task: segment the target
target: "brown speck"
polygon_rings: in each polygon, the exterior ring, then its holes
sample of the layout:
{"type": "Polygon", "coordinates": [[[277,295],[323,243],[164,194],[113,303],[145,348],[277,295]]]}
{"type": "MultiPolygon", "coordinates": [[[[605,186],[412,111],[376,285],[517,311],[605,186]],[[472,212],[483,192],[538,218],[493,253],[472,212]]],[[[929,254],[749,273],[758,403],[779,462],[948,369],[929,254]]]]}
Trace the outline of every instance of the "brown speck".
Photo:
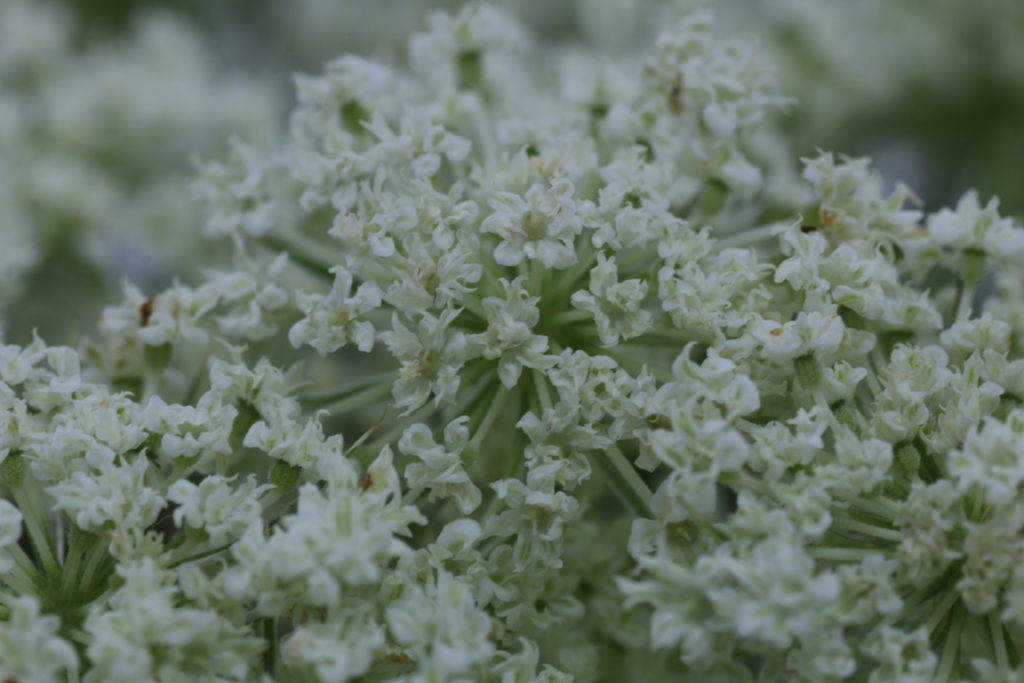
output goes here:
{"type": "Polygon", "coordinates": [[[150,295],[141,305],[139,309],[140,317],[140,326],[145,327],[147,324],[153,312],[155,297],[150,295]]]}
{"type": "Polygon", "coordinates": [[[372,474],[368,472],[364,477],[361,483],[360,487],[361,491],[366,491],[374,484],[372,474]]]}
{"type": "Polygon", "coordinates": [[[834,227],[840,217],[837,212],[827,209],[822,209],[819,216],[821,224],[825,227],[834,227]]]}
{"type": "Polygon", "coordinates": [[[670,421],[666,416],[659,414],[651,414],[646,417],[646,421],[650,429],[655,430],[666,430],[670,428],[670,421]]]}
{"type": "Polygon", "coordinates": [[[404,655],[399,653],[391,652],[386,655],[386,658],[390,661],[394,663],[400,664],[404,664],[410,662],[410,658],[404,655]]]}
{"type": "Polygon", "coordinates": [[[776,336],[776,337],[782,334],[783,334],[784,330],[782,327],[778,327],[770,331],[771,336],[776,336]]]}
{"type": "Polygon", "coordinates": [[[668,102],[670,111],[675,114],[680,114],[683,109],[683,104],[681,99],[682,91],[682,84],[676,81],[672,86],[669,92],[668,102]]]}

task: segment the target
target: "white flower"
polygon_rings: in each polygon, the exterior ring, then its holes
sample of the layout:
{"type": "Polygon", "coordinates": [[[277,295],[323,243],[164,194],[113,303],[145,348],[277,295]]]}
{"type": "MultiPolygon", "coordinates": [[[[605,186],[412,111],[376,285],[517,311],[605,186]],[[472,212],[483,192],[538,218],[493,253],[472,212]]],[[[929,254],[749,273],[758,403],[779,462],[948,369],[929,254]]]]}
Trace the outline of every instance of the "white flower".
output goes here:
{"type": "Polygon", "coordinates": [[[344,450],[342,435],[334,435],[324,438],[323,428],[319,420],[315,419],[296,421],[287,419],[268,422],[261,420],[254,423],[245,435],[243,445],[250,448],[257,448],[264,451],[270,456],[295,467],[308,468],[317,468],[327,460],[340,457],[344,450]]]}
{"type": "Polygon", "coordinates": [[[754,326],[751,332],[762,345],[761,355],[768,359],[778,361],[789,361],[809,353],[825,355],[833,353],[838,349],[843,337],[845,326],[841,318],[837,314],[827,315],[816,312],[800,312],[795,320],[783,323],[761,318],[754,326]]]}
{"type": "Polygon", "coordinates": [[[144,417],[147,430],[160,436],[158,455],[169,458],[197,458],[199,467],[208,466],[213,457],[226,455],[232,451],[229,439],[238,411],[235,407],[223,404],[218,392],[210,391],[202,396],[195,406],[181,405],[167,405],[160,396],[152,396],[145,406],[144,417]]]}
{"type": "Polygon", "coordinates": [[[460,512],[465,515],[471,513],[481,502],[481,493],[468,476],[460,456],[468,443],[469,435],[466,425],[469,416],[463,416],[445,426],[443,445],[435,442],[428,427],[423,424],[414,424],[404,431],[398,445],[400,452],[419,460],[405,467],[405,477],[410,488],[425,488],[430,490],[430,499],[450,496],[455,499],[460,512]]]}
{"type": "Polygon", "coordinates": [[[394,385],[395,407],[404,408],[406,415],[426,402],[432,393],[435,397],[435,403],[453,400],[460,383],[459,371],[467,357],[467,338],[462,332],[448,330],[461,310],[448,308],[437,317],[425,312],[420,316],[415,332],[403,325],[396,314],[392,319],[392,330],[381,334],[381,338],[395,357],[401,361],[400,378],[394,385]]]}
{"type": "Polygon", "coordinates": [[[401,597],[389,605],[386,611],[388,628],[395,639],[415,654],[422,671],[442,678],[471,671],[473,665],[487,661],[495,647],[488,638],[491,626],[491,618],[476,605],[469,584],[443,571],[438,571],[436,578],[425,590],[416,584],[410,585],[401,597]]]}
{"type": "Polygon", "coordinates": [[[207,216],[203,229],[205,234],[212,237],[229,236],[240,239],[243,233],[248,236],[258,237],[268,232],[280,219],[280,209],[268,190],[266,177],[270,168],[259,151],[235,138],[231,138],[230,152],[225,162],[209,161],[198,164],[199,178],[193,186],[195,196],[207,209],[207,216]]]}
{"type": "Polygon", "coordinates": [[[110,465],[97,472],[76,471],[66,480],[47,488],[48,492],[54,497],[56,509],[65,510],[78,527],[96,534],[112,529],[116,531],[114,544],[120,554],[129,553],[149,526],[154,523],[165,502],[164,498],[156,491],[146,485],[145,480],[149,464],[147,458],[139,456],[129,464],[110,465]]]}
{"type": "Polygon", "coordinates": [[[399,279],[388,287],[384,299],[398,310],[410,313],[432,307],[443,308],[451,304],[459,304],[481,278],[482,268],[480,264],[471,262],[474,256],[467,247],[460,243],[452,245],[436,256],[437,245],[422,243],[417,239],[410,238],[405,244],[408,254],[398,267],[399,279]]]}
{"type": "Polygon", "coordinates": [[[971,427],[962,447],[950,453],[948,457],[948,466],[959,490],[965,494],[974,486],[978,486],[987,503],[996,506],[1004,506],[1018,499],[1020,485],[1024,480],[1024,410],[1018,409],[1011,412],[1003,422],[990,417],[971,427]]]}
{"type": "Polygon", "coordinates": [[[939,659],[931,649],[926,630],[922,627],[909,632],[884,625],[879,631],[872,633],[872,638],[863,644],[864,652],[878,662],[878,667],[873,673],[870,679],[871,683],[927,683],[934,680],[934,675],[939,659]]]}
{"type": "Polygon", "coordinates": [[[502,240],[494,250],[494,260],[501,265],[516,266],[525,259],[538,260],[545,268],[565,268],[577,262],[573,241],[582,229],[573,198],[574,186],[568,179],[555,179],[547,190],[539,184],[532,185],[523,196],[507,192],[499,192],[489,202],[494,212],[481,223],[481,232],[497,234],[502,240]]]}
{"type": "Polygon", "coordinates": [[[380,655],[386,643],[385,630],[375,619],[376,606],[367,601],[348,600],[341,609],[332,610],[328,618],[322,623],[308,623],[298,627],[280,645],[284,661],[293,667],[310,666],[315,670],[318,679],[327,683],[339,683],[350,680],[365,673],[380,655]]]}
{"type": "Polygon", "coordinates": [[[66,680],[67,675],[78,671],[79,663],[74,647],[59,634],[61,623],[58,615],[42,614],[37,599],[32,596],[5,596],[5,604],[10,610],[9,616],[0,623],[0,675],[6,680],[30,681],[46,683],[66,680]]]}
{"type": "Polygon", "coordinates": [[[973,248],[983,251],[995,258],[1004,261],[1024,256],[1024,229],[1014,225],[1013,221],[998,215],[999,200],[993,197],[984,208],[980,204],[977,192],[972,190],[966,193],[960,200],[955,210],[942,209],[931,217],[928,222],[929,234],[938,244],[952,246],[960,250],[973,248]]]}
{"type": "Polygon", "coordinates": [[[299,304],[307,316],[293,325],[289,332],[289,341],[296,347],[307,343],[323,355],[333,352],[352,340],[360,351],[369,352],[374,345],[375,331],[372,323],[359,318],[381,305],[382,293],[375,282],[363,282],[353,294],[353,274],[344,266],[334,266],[330,271],[336,276],[330,292],[327,296],[316,294],[300,294],[299,304]]]}
{"type": "Polygon", "coordinates": [[[258,520],[263,511],[258,498],[273,486],[266,484],[260,486],[251,474],[239,487],[231,488],[229,478],[210,474],[197,485],[185,479],[177,480],[168,490],[166,499],[179,505],[174,512],[174,521],[179,527],[185,525],[205,531],[211,544],[221,546],[229,539],[235,540],[252,524],[258,520]]]}
{"type": "Polygon", "coordinates": [[[554,364],[554,358],[547,356],[548,338],[542,335],[534,334],[532,330],[538,323],[540,315],[537,305],[540,297],[531,297],[525,287],[525,278],[520,277],[510,282],[503,278],[499,282],[505,296],[485,298],[482,303],[488,323],[487,331],[470,337],[471,341],[481,347],[483,357],[490,359],[499,359],[497,371],[499,378],[506,387],[511,388],[516,384],[524,367],[544,369],[554,364]]]}
{"type": "Polygon", "coordinates": [[[573,306],[593,313],[601,343],[607,346],[615,345],[620,338],[629,339],[640,335],[652,325],[652,314],[641,308],[649,290],[646,281],[635,278],[618,283],[618,272],[614,257],[607,257],[603,252],[598,255],[598,263],[590,272],[590,291],[576,291],[570,299],[573,306]]]}
{"type": "Polygon", "coordinates": [[[91,683],[170,679],[181,680],[203,676],[246,678],[253,675],[260,645],[244,625],[232,622],[229,616],[220,614],[215,610],[194,607],[183,601],[170,573],[148,559],[118,567],[123,584],[111,595],[107,604],[93,604],[82,629],[91,636],[86,652],[92,665],[84,680],[91,683]]]}

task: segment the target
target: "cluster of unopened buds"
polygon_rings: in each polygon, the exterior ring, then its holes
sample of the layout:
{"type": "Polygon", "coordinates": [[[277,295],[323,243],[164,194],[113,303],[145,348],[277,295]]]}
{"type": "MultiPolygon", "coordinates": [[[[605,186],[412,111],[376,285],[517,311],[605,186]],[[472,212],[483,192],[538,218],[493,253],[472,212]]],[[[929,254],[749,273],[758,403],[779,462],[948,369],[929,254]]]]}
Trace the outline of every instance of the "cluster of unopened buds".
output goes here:
{"type": "Polygon", "coordinates": [[[105,310],[98,337],[77,351],[44,343],[0,347],[0,544],[0,673],[17,680],[777,681],[1017,681],[1024,675],[1017,644],[1024,643],[1024,311],[1024,230],[970,193],[955,208],[924,215],[906,187],[886,192],[866,160],[834,158],[780,159],[770,114],[786,105],[750,48],[713,39],[708,14],[691,15],[659,37],[645,60],[614,62],[544,46],[497,9],[474,5],[453,16],[439,15],[409,43],[408,70],[343,56],[317,77],[299,77],[289,143],[275,151],[235,143],[227,160],[203,163],[196,187],[210,237],[231,241],[236,266],[150,295],[129,285],[122,303],[105,310]],[[564,91],[538,77],[554,63],[564,70],[564,91]]]}

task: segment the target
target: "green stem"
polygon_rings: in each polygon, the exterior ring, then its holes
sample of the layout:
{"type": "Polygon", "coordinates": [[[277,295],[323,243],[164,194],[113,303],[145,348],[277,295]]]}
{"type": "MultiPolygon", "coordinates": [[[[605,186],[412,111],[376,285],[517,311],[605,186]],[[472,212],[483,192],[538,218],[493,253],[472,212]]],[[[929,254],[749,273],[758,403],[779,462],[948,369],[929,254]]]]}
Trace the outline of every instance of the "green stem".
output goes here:
{"type": "Polygon", "coordinates": [[[270,676],[275,676],[276,672],[278,640],[278,621],[276,617],[264,617],[262,625],[262,635],[267,644],[267,648],[264,653],[264,671],[269,672],[270,676]]]}
{"type": "Polygon", "coordinates": [[[624,490],[620,483],[624,482],[626,486],[625,490],[635,502],[636,511],[643,516],[648,518],[653,516],[651,506],[653,494],[634,467],[627,459],[617,445],[613,444],[603,452],[607,457],[607,462],[611,465],[612,471],[621,478],[610,477],[614,489],[624,490]]]}
{"type": "Polygon", "coordinates": [[[962,603],[958,603],[953,609],[939,666],[935,679],[937,681],[952,681],[955,676],[955,666],[960,648],[962,632],[966,615],[966,610],[962,603]]]}
{"type": "Polygon", "coordinates": [[[870,514],[878,516],[883,516],[891,520],[896,518],[900,511],[900,506],[886,498],[880,496],[873,499],[867,499],[863,497],[858,497],[852,498],[847,501],[861,510],[870,514]]]}
{"type": "Polygon", "coordinates": [[[36,505],[34,491],[27,491],[18,487],[12,489],[13,494],[16,504],[22,510],[24,524],[29,533],[30,540],[40,560],[47,575],[53,578],[59,577],[61,572],[53,551],[52,539],[45,525],[44,517],[45,513],[40,506],[36,505]]]}
{"type": "Polygon", "coordinates": [[[529,265],[529,281],[527,287],[529,293],[537,297],[543,297],[543,288],[544,270],[541,264],[536,261],[531,261],[529,265]]]}
{"type": "Polygon", "coordinates": [[[183,564],[204,559],[222,552],[228,549],[233,545],[235,541],[234,541],[219,547],[174,560],[170,560],[167,565],[168,569],[172,569],[183,564]]]}
{"type": "MultiPolygon", "coordinates": [[[[70,527],[69,531],[70,541],[64,564],[62,575],[61,597],[64,602],[69,601],[74,592],[77,575],[85,550],[82,546],[82,540],[85,534],[75,527],[70,527]]],[[[90,533],[89,538],[96,539],[90,533]]]]}
{"type": "Polygon", "coordinates": [[[848,562],[859,562],[872,555],[886,555],[885,551],[873,548],[833,547],[812,547],[807,549],[808,554],[815,559],[827,561],[848,562]]]}
{"type": "Polygon", "coordinates": [[[338,402],[357,396],[361,396],[363,392],[374,389],[380,385],[386,384],[389,388],[399,376],[399,370],[393,370],[364,380],[340,390],[333,390],[315,393],[300,397],[300,401],[305,409],[314,411],[320,408],[330,406],[338,402]]]}
{"type": "Polygon", "coordinates": [[[503,385],[501,385],[492,401],[492,402],[468,445],[467,450],[474,454],[479,452],[479,448],[494,422],[498,417],[505,406],[506,399],[509,393],[509,389],[503,385]]]}
{"type": "Polygon", "coordinates": [[[328,270],[336,264],[322,262],[313,255],[305,253],[305,249],[289,242],[283,238],[272,235],[267,235],[259,239],[259,244],[272,251],[287,252],[291,261],[302,266],[315,275],[333,283],[334,277],[328,270]]]}
{"type": "Polygon", "coordinates": [[[767,239],[776,237],[784,231],[785,226],[778,223],[772,223],[747,230],[718,239],[713,246],[718,252],[729,248],[737,248],[747,246],[767,239]]]}
{"type": "Polygon", "coordinates": [[[36,566],[20,546],[16,543],[5,548],[14,558],[17,569],[21,571],[25,578],[31,583],[40,587],[45,586],[45,580],[38,570],[36,566]]]}
{"type": "Polygon", "coordinates": [[[533,384],[539,399],[543,411],[547,411],[551,409],[553,404],[546,379],[542,372],[536,369],[532,369],[531,373],[533,377],[533,384]]]}
{"type": "Polygon", "coordinates": [[[465,296],[460,302],[465,308],[470,313],[481,321],[486,325],[487,321],[486,312],[477,298],[473,296],[465,296]]]}
{"type": "Polygon", "coordinates": [[[92,639],[91,635],[79,628],[68,628],[65,632],[69,638],[76,642],[83,644],[89,644],[92,639]]]}
{"type": "Polygon", "coordinates": [[[952,565],[940,576],[921,588],[911,593],[903,598],[903,606],[905,611],[934,597],[938,594],[954,581],[955,577],[959,575],[962,562],[959,562],[952,565]]]}
{"type": "Polygon", "coordinates": [[[35,582],[17,566],[10,571],[6,573],[0,578],[0,582],[9,585],[18,595],[41,595],[43,591],[40,588],[35,582]]]}
{"type": "Polygon", "coordinates": [[[995,658],[1001,672],[1010,670],[1010,662],[1002,624],[999,614],[997,610],[993,610],[988,614],[987,623],[995,649],[995,658]]]}
{"type": "Polygon", "coordinates": [[[853,519],[837,516],[833,522],[833,527],[845,530],[853,531],[867,535],[886,541],[898,543],[902,541],[903,535],[900,531],[892,529],[888,529],[853,519]]]}
{"type": "MultiPolygon", "coordinates": [[[[501,385],[500,381],[495,383],[495,375],[493,366],[485,365],[467,381],[468,390],[462,397],[459,403],[450,410],[449,414],[456,417],[464,415],[471,410],[471,424],[475,423],[475,417],[486,403],[486,397],[492,396],[497,390],[497,386],[501,385]]],[[[443,425],[435,429],[435,440],[439,440],[443,432],[443,425]]]]}
{"type": "Polygon", "coordinates": [[[545,325],[563,325],[575,322],[591,320],[594,314],[588,310],[573,309],[563,311],[553,315],[547,316],[544,321],[545,325]]]}
{"type": "Polygon", "coordinates": [[[107,551],[109,544],[109,540],[101,537],[88,551],[83,571],[78,582],[78,590],[85,592],[90,592],[93,587],[93,578],[100,564],[107,556],[107,551]]]}
{"type": "Polygon", "coordinates": [[[976,290],[976,285],[967,285],[958,289],[958,297],[955,315],[955,322],[965,321],[971,318],[973,307],[973,302],[976,290]]]}
{"type": "Polygon", "coordinates": [[[343,414],[352,410],[364,407],[373,402],[391,395],[394,385],[394,380],[384,380],[376,383],[371,386],[367,386],[333,402],[309,407],[312,411],[323,409],[328,410],[335,415],[343,414]]]}
{"type": "Polygon", "coordinates": [[[769,495],[771,492],[770,487],[763,481],[754,477],[742,469],[724,471],[719,481],[738,492],[742,489],[748,489],[763,495],[769,495]]]}
{"type": "Polygon", "coordinates": [[[932,634],[949,611],[960,597],[956,590],[949,590],[945,596],[940,601],[936,603],[925,625],[928,633],[932,634]]]}
{"type": "Polygon", "coordinates": [[[563,276],[558,279],[558,283],[553,296],[548,299],[560,302],[566,300],[573,292],[581,288],[581,279],[589,276],[589,272],[596,261],[599,251],[592,244],[589,238],[584,234],[582,246],[576,249],[579,256],[578,262],[564,272],[563,276]]]}

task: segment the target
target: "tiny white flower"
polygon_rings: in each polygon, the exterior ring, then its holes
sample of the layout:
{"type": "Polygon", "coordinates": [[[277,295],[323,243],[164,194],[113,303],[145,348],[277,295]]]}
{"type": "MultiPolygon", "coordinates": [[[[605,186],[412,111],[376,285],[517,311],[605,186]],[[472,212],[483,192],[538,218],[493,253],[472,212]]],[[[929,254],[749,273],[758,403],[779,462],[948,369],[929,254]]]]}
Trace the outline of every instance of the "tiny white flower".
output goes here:
{"type": "Polygon", "coordinates": [[[573,196],[574,186],[568,179],[556,179],[547,189],[536,183],[522,196],[506,192],[498,194],[489,202],[494,212],[481,223],[481,231],[498,235],[502,240],[494,249],[494,260],[501,265],[516,266],[525,259],[538,260],[545,268],[565,268],[577,262],[573,241],[583,228],[575,210],[573,196]]]}

